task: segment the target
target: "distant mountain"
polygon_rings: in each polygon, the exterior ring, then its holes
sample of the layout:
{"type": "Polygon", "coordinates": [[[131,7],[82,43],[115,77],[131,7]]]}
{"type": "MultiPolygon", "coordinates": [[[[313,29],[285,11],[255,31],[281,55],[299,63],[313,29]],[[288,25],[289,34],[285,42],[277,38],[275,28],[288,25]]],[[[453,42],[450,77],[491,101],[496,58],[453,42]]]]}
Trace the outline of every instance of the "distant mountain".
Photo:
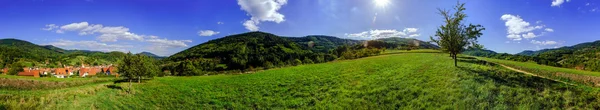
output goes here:
{"type": "MultiPolygon", "coordinates": [[[[407,46],[415,40],[419,42],[419,48],[424,49],[439,49],[440,47],[436,45],[432,44],[428,42],[422,41],[417,39],[405,38],[395,37],[392,37],[388,38],[381,38],[376,40],[381,40],[387,43],[390,45],[398,47],[405,47],[407,46]]],[[[390,48],[389,46],[388,48],[390,48]]]]}
{"type": "Polygon", "coordinates": [[[314,52],[327,52],[332,49],[334,49],[339,46],[346,45],[352,45],[361,44],[363,41],[358,40],[344,39],[339,38],[330,36],[314,35],[313,36],[297,37],[285,37],[285,38],[297,43],[301,46],[305,48],[307,48],[313,51],[314,52]],[[308,47],[311,46],[312,44],[312,47],[308,47]]]}
{"type": "Polygon", "coordinates": [[[473,56],[477,56],[486,57],[493,56],[499,54],[496,52],[491,50],[481,49],[467,49],[469,50],[465,50],[462,54],[470,55],[473,56]]]}
{"type": "Polygon", "coordinates": [[[15,62],[22,61],[27,62],[28,67],[34,66],[53,67],[59,67],[64,64],[71,65],[79,65],[80,61],[80,58],[85,58],[85,62],[91,64],[95,65],[106,64],[112,64],[118,61],[125,54],[121,52],[104,52],[84,50],[67,50],[57,47],[51,45],[47,45],[41,46],[27,41],[16,39],[0,39],[0,68],[11,64],[15,62]]]}
{"type": "Polygon", "coordinates": [[[158,55],[148,52],[142,52],[137,54],[143,55],[157,59],[162,59],[167,57],[159,56],[158,55]]]}
{"type": "Polygon", "coordinates": [[[524,55],[542,58],[558,64],[563,67],[580,69],[581,70],[600,71],[600,40],[598,41],[590,42],[578,44],[573,46],[567,46],[559,48],[551,49],[546,49],[535,51],[524,51],[517,54],[518,55],[524,55]]]}
{"type": "MultiPolygon", "coordinates": [[[[0,39],[0,46],[2,46],[5,48],[12,48],[17,49],[20,54],[30,54],[26,56],[26,57],[39,60],[43,58],[53,57],[58,55],[62,53],[61,52],[49,49],[45,48],[47,47],[37,45],[27,41],[16,39],[0,39]]],[[[12,59],[20,58],[24,58],[22,57],[16,57],[12,59]]]]}
{"type": "Polygon", "coordinates": [[[297,43],[283,37],[268,33],[260,32],[251,32],[228,36],[221,38],[212,40],[195,46],[175,54],[165,59],[167,61],[177,62],[189,60],[209,60],[218,61],[219,64],[225,64],[228,70],[244,70],[248,68],[259,67],[280,66],[292,64],[295,60],[303,60],[313,58],[317,58],[317,56],[310,56],[315,54],[311,51],[305,49],[297,43]]]}

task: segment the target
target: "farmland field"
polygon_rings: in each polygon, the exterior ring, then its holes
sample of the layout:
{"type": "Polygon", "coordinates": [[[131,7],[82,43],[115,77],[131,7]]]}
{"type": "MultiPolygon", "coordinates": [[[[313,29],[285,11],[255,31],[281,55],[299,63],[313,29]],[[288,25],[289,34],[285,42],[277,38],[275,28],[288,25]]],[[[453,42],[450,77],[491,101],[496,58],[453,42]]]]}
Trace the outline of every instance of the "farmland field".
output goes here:
{"type": "Polygon", "coordinates": [[[0,107],[12,109],[25,109],[29,108],[40,109],[152,109],[159,108],[182,109],[265,109],[269,108],[280,109],[341,109],[345,108],[366,109],[388,109],[392,108],[415,109],[483,109],[487,108],[498,109],[551,109],[555,108],[570,109],[600,109],[599,90],[593,87],[583,85],[573,86],[508,70],[500,66],[471,58],[460,59],[459,67],[453,67],[453,60],[445,54],[422,50],[409,52],[403,51],[391,51],[383,55],[358,59],[274,69],[249,74],[184,77],[159,77],[139,84],[133,83],[134,94],[125,94],[129,83],[121,83],[115,84],[108,82],[59,89],[19,91],[0,90],[0,98],[8,99],[7,102],[1,103],[0,107]]]}

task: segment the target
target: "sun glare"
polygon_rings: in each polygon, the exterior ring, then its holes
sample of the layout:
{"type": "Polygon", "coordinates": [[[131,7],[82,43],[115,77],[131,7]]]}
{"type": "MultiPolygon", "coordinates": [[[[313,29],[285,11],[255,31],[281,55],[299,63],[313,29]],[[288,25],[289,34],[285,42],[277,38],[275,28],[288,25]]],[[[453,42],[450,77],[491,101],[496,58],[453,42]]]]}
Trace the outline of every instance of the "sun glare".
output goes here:
{"type": "Polygon", "coordinates": [[[378,7],[382,7],[383,8],[387,6],[390,2],[390,0],[374,0],[375,5],[378,7]]]}

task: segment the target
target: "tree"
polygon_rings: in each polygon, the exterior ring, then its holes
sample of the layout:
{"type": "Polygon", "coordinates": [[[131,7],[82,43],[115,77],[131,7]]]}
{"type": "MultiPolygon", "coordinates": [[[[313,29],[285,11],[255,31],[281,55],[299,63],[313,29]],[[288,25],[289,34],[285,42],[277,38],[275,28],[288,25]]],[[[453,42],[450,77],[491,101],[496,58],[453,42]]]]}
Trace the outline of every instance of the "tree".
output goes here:
{"type": "Polygon", "coordinates": [[[129,80],[129,92],[131,92],[131,87],[132,80],[137,78],[139,84],[141,81],[142,77],[148,77],[150,78],[155,76],[158,72],[158,67],[152,59],[146,56],[140,55],[132,55],[129,51],[123,58],[117,67],[120,74],[125,77],[129,80]]]}
{"type": "Polygon", "coordinates": [[[441,47],[443,51],[448,52],[454,60],[454,65],[457,66],[457,55],[463,51],[467,48],[472,47],[483,47],[477,43],[477,39],[483,34],[480,32],[486,29],[483,26],[470,24],[468,26],[463,24],[463,20],[468,16],[463,12],[465,10],[464,5],[466,4],[458,2],[454,10],[456,11],[452,14],[449,10],[439,9],[439,14],[443,16],[445,24],[439,27],[439,28],[436,32],[435,36],[430,37],[431,40],[441,47]]]}
{"type": "Polygon", "coordinates": [[[16,75],[20,72],[23,72],[24,70],[23,68],[25,67],[23,63],[22,65],[22,62],[13,62],[15,63],[11,64],[7,74],[12,75],[16,75]]]}

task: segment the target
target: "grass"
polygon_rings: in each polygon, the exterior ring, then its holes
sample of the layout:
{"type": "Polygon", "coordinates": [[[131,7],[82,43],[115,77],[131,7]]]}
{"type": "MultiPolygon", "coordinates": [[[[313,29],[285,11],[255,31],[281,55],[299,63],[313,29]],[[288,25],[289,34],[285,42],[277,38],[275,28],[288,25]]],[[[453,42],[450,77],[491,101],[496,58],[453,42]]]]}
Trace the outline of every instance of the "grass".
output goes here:
{"type": "Polygon", "coordinates": [[[115,81],[115,78],[59,78],[45,77],[39,78],[22,76],[6,75],[0,75],[0,90],[39,90],[50,89],[65,88],[84,85],[88,84],[92,84],[99,83],[115,81]]]}
{"type": "Polygon", "coordinates": [[[488,58],[478,57],[478,59],[486,60],[487,61],[501,64],[505,65],[522,70],[538,74],[539,75],[551,78],[569,82],[593,86],[600,86],[600,72],[595,72],[578,70],[565,68],[555,67],[543,65],[535,64],[537,63],[527,62],[520,62],[503,60],[488,58]]]}
{"type": "MultiPolygon", "coordinates": [[[[453,67],[453,61],[446,54],[436,53],[432,51],[413,51],[409,52],[399,51],[388,51],[389,54],[353,60],[339,61],[327,63],[306,65],[262,71],[252,74],[184,77],[162,77],[142,83],[133,85],[135,94],[124,94],[123,89],[128,89],[127,83],[105,86],[109,84],[90,85],[54,90],[15,92],[8,92],[0,93],[10,95],[65,92],[72,93],[78,98],[57,98],[65,100],[48,103],[33,104],[28,108],[41,109],[191,109],[346,109],[454,109],[600,109],[600,99],[598,89],[585,86],[570,86],[560,83],[511,71],[496,65],[475,59],[464,59],[459,62],[459,67],[453,67]],[[73,91],[81,91],[80,95],[73,91]]],[[[40,96],[19,96],[34,102],[39,103],[40,96]]],[[[18,104],[11,103],[2,105],[7,108],[22,107],[18,104]]],[[[9,102],[20,99],[12,97],[9,102]]]]}

